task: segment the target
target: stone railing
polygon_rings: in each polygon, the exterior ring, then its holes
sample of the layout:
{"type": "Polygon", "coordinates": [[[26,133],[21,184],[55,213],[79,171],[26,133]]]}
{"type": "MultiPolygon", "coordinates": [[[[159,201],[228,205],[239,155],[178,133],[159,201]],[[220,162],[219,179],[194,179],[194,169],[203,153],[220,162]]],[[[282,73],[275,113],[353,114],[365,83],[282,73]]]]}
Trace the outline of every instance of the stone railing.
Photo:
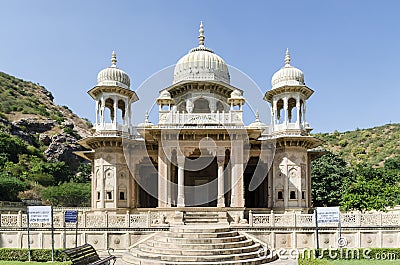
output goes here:
{"type": "MultiPolygon", "coordinates": [[[[266,214],[254,213],[250,210],[249,215],[249,225],[252,227],[300,227],[315,227],[315,214],[297,214],[293,213],[277,214],[272,213],[266,214]]],[[[341,213],[341,227],[346,227],[400,227],[400,213],[387,213],[341,213]]],[[[339,224],[320,224],[319,227],[337,227],[339,224]]]]}
{"type": "MultiPolygon", "coordinates": [[[[86,208],[78,209],[78,227],[83,228],[143,228],[164,227],[169,225],[165,223],[165,214],[159,211],[146,211],[134,213],[119,214],[104,212],[91,212],[86,210],[86,208]]],[[[287,213],[283,214],[267,213],[255,213],[250,210],[248,224],[243,226],[258,228],[281,228],[285,227],[294,228],[315,228],[315,214],[305,214],[287,213]]],[[[390,213],[341,213],[341,227],[400,227],[400,213],[388,212],[390,213]]],[[[27,214],[20,212],[16,214],[0,214],[0,228],[27,228],[27,214]]],[[[64,226],[64,214],[65,210],[70,210],[70,208],[55,209],[53,216],[55,228],[60,228],[64,226]]],[[[51,224],[31,224],[31,228],[48,228],[51,224]]],[[[339,224],[321,224],[320,227],[337,227],[339,224]]],[[[75,223],[66,223],[67,227],[75,227],[75,223]]]]}
{"type": "Polygon", "coordinates": [[[242,117],[242,111],[230,110],[232,111],[226,112],[202,113],[191,113],[175,111],[161,111],[159,114],[159,124],[178,124],[182,125],[187,124],[223,124],[221,125],[230,124],[243,124],[242,117]]]}
{"type": "MultiPolygon", "coordinates": [[[[160,212],[147,212],[119,214],[104,212],[100,212],[96,213],[84,211],[78,211],[78,227],[81,228],[141,228],[162,227],[167,225],[162,222],[164,218],[160,212]]],[[[27,214],[20,212],[17,214],[0,214],[0,228],[27,228],[27,214]]],[[[54,210],[53,219],[54,227],[59,228],[64,227],[64,209],[61,211],[54,210]]],[[[50,224],[33,223],[35,224],[30,224],[30,227],[35,228],[47,228],[51,226],[50,224]]],[[[67,223],[65,227],[75,227],[75,223],[67,223]]]]}

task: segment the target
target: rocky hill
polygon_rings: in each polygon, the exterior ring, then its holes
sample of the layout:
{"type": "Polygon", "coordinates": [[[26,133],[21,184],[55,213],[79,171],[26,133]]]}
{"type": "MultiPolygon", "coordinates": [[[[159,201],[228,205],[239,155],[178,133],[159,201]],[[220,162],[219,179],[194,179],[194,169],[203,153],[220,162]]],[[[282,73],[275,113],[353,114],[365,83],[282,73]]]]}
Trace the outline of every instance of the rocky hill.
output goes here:
{"type": "Polygon", "coordinates": [[[348,163],[353,164],[363,162],[376,167],[378,166],[382,166],[385,160],[392,157],[400,156],[400,124],[389,124],[367,129],[358,129],[354,131],[341,132],[335,131],[332,133],[316,134],[315,136],[320,139],[325,141],[323,147],[334,152],[344,158],[348,163]]]}
{"type": "Polygon", "coordinates": [[[23,140],[28,144],[43,151],[44,157],[49,161],[65,161],[73,170],[78,167],[80,160],[77,156],[71,155],[73,151],[81,150],[80,146],[76,144],[76,140],[87,136],[90,132],[91,124],[88,120],[82,119],[76,115],[66,106],[59,106],[54,103],[52,94],[42,86],[16,78],[12,76],[0,72],[0,113],[0,130],[18,137],[23,140]]]}
{"type": "Polygon", "coordinates": [[[51,201],[51,198],[60,198],[61,194],[56,194],[52,188],[70,184],[69,191],[66,187],[59,190],[63,192],[75,191],[74,196],[70,193],[63,196],[67,198],[84,198],[84,201],[74,201],[69,205],[87,205],[90,194],[90,164],[72,153],[84,149],[75,142],[80,139],[89,135],[92,125],[88,120],[80,118],[65,106],[59,106],[53,102],[53,97],[50,91],[37,84],[19,79],[1,72],[0,74],[0,201],[17,201],[22,200],[51,201]],[[45,199],[43,194],[49,194],[45,199]]]}

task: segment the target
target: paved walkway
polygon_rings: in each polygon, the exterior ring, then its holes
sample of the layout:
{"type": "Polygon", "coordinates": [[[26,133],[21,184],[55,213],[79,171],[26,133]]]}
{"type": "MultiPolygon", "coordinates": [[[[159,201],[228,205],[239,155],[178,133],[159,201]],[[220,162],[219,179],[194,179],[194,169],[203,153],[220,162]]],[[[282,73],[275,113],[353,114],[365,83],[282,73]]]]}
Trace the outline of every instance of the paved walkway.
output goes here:
{"type": "MultiPolygon", "coordinates": [[[[284,260],[278,260],[271,263],[267,263],[267,264],[276,265],[296,265],[299,263],[296,260],[288,259],[284,260]]],[[[120,258],[119,257],[115,263],[115,265],[130,265],[126,263],[120,258]]]]}

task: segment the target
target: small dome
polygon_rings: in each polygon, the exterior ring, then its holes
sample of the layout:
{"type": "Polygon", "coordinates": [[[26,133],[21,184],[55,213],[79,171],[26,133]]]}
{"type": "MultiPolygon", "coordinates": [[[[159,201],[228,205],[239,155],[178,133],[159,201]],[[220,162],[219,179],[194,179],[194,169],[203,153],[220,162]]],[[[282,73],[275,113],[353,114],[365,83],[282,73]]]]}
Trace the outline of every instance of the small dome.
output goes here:
{"type": "Polygon", "coordinates": [[[190,50],[189,53],[182,57],[177,63],[174,70],[174,78],[173,82],[174,84],[184,80],[191,80],[202,81],[206,80],[221,81],[230,84],[230,77],[227,65],[221,57],[214,53],[214,51],[204,46],[204,41],[205,39],[203,25],[201,22],[199,31],[200,35],[198,38],[199,40],[199,46],[190,50]]]}
{"type": "Polygon", "coordinates": [[[272,77],[271,83],[272,85],[272,89],[284,86],[300,86],[305,85],[304,80],[304,75],[302,71],[290,65],[290,55],[288,50],[286,50],[285,62],[285,66],[276,72],[272,77]]]}
{"type": "Polygon", "coordinates": [[[98,73],[97,80],[98,86],[118,86],[127,89],[131,88],[130,87],[130,79],[128,75],[123,71],[118,68],[117,69],[116,63],[117,61],[115,52],[113,52],[111,62],[112,60],[112,65],[102,70],[98,73]]]}
{"type": "Polygon", "coordinates": [[[232,93],[231,91],[231,98],[241,98],[242,96],[241,97],[241,92],[239,90],[235,89],[232,93]]]}
{"type": "Polygon", "coordinates": [[[169,92],[166,90],[162,91],[160,93],[159,99],[171,99],[171,95],[170,92],[169,92]]]}

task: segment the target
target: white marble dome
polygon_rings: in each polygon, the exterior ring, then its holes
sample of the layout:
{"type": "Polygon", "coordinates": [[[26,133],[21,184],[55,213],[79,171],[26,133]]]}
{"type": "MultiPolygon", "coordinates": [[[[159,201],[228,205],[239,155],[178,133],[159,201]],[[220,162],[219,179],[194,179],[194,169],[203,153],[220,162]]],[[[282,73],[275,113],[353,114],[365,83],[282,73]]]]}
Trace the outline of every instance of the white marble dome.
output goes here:
{"type": "Polygon", "coordinates": [[[204,46],[204,41],[205,39],[203,25],[201,22],[199,33],[200,33],[199,40],[199,46],[194,48],[189,51],[189,53],[182,57],[177,63],[174,70],[174,77],[173,84],[177,83],[181,81],[188,80],[203,81],[205,80],[220,81],[230,84],[230,77],[227,65],[221,57],[214,53],[214,51],[204,46]]]}
{"type": "Polygon", "coordinates": [[[113,52],[111,62],[112,60],[112,65],[102,70],[98,73],[97,80],[98,86],[118,86],[127,89],[131,88],[130,87],[130,80],[129,76],[125,72],[118,68],[117,69],[116,63],[117,61],[115,52],[113,52]]]}
{"type": "Polygon", "coordinates": [[[271,83],[272,87],[272,89],[278,88],[284,86],[300,86],[305,85],[304,80],[304,75],[302,71],[301,70],[290,65],[290,55],[288,50],[286,51],[285,62],[285,66],[276,72],[272,77],[271,83]]]}

